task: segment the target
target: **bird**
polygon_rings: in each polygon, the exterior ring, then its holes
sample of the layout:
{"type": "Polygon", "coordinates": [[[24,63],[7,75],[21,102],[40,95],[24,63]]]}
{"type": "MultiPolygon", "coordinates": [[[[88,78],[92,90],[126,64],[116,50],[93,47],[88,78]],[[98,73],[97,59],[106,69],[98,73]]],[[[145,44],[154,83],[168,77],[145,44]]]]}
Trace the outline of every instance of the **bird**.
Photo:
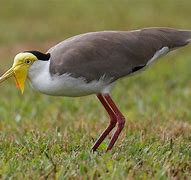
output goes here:
{"type": "Polygon", "coordinates": [[[26,79],[29,79],[32,87],[41,93],[53,96],[62,96],[75,97],[91,95],[96,95],[108,114],[110,119],[108,126],[99,137],[91,149],[94,152],[111,132],[116,126],[116,128],[107,147],[106,151],[110,151],[113,147],[122,131],[125,125],[125,118],[124,116],[115,103],[111,96],[111,89],[117,81],[132,74],[140,72],[150,66],[155,61],[169,52],[187,45],[191,42],[191,30],[187,30],[164,27],[151,27],[142,29],[127,31],[106,31],[90,32],[74,36],[63,41],[54,46],[44,53],[36,50],[28,50],[21,52],[15,56],[12,67],[0,77],[0,83],[12,76],[15,78],[17,86],[19,87],[22,93],[24,93],[26,79]]]}

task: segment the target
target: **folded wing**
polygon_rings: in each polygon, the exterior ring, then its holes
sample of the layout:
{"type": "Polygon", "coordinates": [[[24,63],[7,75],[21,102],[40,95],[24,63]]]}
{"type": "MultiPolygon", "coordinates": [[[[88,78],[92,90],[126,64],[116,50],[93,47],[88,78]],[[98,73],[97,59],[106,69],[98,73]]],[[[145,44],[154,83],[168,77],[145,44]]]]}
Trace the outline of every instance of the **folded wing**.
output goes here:
{"type": "Polygon", "coordinates": [[[112,81],[114,81],[122,77],[126,76],[147,66],[156,59],[167,53],[172,50],[186,45],[191,41],[191,31],[179,30],[167,28],[150,28],[134,31],[110,31],[94,32],[75,36],[62,42],[49,50],[48,52],[51,54],[50,71],[51,75],[58,74],[56,75],[69,74],[76,78],[84,78],[88,82],[102,78],[109,79],[112,81]]]}

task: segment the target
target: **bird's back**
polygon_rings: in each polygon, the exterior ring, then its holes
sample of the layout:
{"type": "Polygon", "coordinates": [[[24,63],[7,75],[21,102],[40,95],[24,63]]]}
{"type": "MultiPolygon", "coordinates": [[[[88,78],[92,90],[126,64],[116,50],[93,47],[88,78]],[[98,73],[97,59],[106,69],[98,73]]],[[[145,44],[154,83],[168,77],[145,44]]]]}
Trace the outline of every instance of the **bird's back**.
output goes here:
{"type": "MultiPolygon", "coordinates": [[[[107,31],[87,33],[81,35],[75,36],[64,41],[52,48],[48,51],[51,55],[50,70],[51,74],[56,74],[61,75],[66,73],[70,75],[75,78],[82,77],[88,82],[95,80],[98,80],[103,77],[107,79],[111,79],[111,82],[134,72],[148,65],[150,60],[155,57],[156,53],[165,47],[165,51],[161,51],[161,53],[165,53],[176,48],[181,47],[186,45],[190,42],[191,36],[191,31],[185,31],[173,29],[165,28],[150,28],[134,31],[107,31]]],[[[161,55],[159,52],[159,56],[161,55]]]]}

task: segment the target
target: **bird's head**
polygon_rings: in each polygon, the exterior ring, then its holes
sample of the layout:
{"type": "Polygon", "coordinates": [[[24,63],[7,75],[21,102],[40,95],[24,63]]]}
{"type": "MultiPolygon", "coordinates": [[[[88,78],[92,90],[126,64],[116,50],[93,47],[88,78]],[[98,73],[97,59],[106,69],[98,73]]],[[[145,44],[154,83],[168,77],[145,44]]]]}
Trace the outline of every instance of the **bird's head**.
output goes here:
{"type": "Polygon", "coordinates": [[[9,77],[14,76],[16,81],[17,86],[19,87],[22,93],[24,92],[25,84],[26,78],[27,80],[28,71],[30,67],[34,62],[39,60],[39,58],[41,59],[45,59],[45,56],[49,56],[48,54],[44,54],[37,51],[28,51],[20,53],[15,56],[13,64],[11,68],[0,77],[0,83],[4,81],[9,78],[9,77]]]}

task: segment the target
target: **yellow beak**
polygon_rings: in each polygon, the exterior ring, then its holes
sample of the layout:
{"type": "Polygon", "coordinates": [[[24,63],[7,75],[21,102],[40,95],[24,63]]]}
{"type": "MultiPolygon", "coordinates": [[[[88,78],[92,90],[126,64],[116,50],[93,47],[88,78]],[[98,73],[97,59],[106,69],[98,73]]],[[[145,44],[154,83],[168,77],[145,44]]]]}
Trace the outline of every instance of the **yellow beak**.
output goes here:
{"type": "Polygon", "coordinates": [[[13,68],[10,68],[9,70],[0,77],[0,83],[2,83],[4,81],[8,78],[12,76],[14,72],[13,73],[13,68]]]}
{"type": "Polygon", "coordinates": [[[25,83],[27,76],[28,67],[24,64],[13,64],[13,66],[5,73],[0,77],[0,83],[1,83],[10,77],[13,76],[15,77],[17,85],[20,89],[22,94],[24,93],[25,85],[25,83]]]}

